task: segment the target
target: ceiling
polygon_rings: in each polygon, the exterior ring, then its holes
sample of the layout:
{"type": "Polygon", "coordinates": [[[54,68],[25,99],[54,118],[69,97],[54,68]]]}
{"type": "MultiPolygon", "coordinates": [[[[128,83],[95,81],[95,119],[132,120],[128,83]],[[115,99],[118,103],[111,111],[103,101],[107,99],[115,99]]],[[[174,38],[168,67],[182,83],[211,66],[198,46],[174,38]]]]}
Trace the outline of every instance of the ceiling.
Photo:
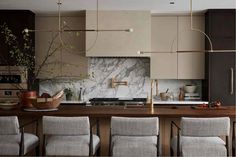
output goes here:
{"type": "MultiPolygon", "coordinates": [[[[99,0],[99,10],[151,10],[152,13],[160,13],[164,14],[175,13],[185,13],[189,12],[189,4],[190,0],[99,0]],[[170,2],[174,2],[174,4],[170,4],[170,2]]],[[[30,10],[38,14],[49,14],[57,12],[57,0],[0,0],[0,9],[11,9],[30,10]]],[[[193,0],[193,11],[202,11],[207,9],[216,8],[236,8],[236,0],[193,0]]],[[[96,10],[96,0],[62,0],[62,12],[74,12],[80,10],[96,10]]]]}

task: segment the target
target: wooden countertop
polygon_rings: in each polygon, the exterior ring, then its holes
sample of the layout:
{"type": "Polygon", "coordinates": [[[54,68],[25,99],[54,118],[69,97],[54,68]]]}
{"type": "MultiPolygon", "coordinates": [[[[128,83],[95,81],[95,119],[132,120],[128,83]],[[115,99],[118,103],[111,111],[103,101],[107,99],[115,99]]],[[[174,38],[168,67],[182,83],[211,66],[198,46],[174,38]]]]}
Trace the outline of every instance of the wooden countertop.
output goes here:
{"type": "Polygon", "coordinates": [[[45,112],[39,111],[41,112],[35,112],[23,111],[22,109],[8,110],[9,111],[4,110],[0,110],[0,116],[8,116],[12,115],[21,116],[30,116],[39,117],[44,115],[55,116],[80,116],[101,117],[122,116],[135,116],[140,117],[147,116],[170,117],[180,117],[184,116],[197,117],[221,117],[223,116],[236,117],[236,110],[235,106],[229,106],[225,108],[227,109],[200,109],[202,110],[197,109],[193,109],[189,106],[175,108],[171,107],[154,107],[154,108],[153,112],[150,108],[142,107],[130,107],[124,108],[124,106],[89,106],[69,105],[61,105],[57,111],[45,112]]]}

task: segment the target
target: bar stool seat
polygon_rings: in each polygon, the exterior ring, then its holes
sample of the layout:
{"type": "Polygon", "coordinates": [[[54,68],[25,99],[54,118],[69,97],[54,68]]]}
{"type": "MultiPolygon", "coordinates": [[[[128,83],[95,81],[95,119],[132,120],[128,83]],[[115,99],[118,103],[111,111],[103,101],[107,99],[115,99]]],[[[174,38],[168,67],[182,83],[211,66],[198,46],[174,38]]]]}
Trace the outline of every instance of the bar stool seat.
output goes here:
{"type": "Polygon", "coordinates": [[[179,127],[173,122],[171,122],[171,153],[172,157],[175,153],[177,156],[196,157],[225,157],[229,155],[229,139],[230,125],[230,121],[229,117],[204,118],[199,118],[181,117],[181,127],[179,127]],[[173,126],[177,127],[178,135],[173,137],[173,126]],[[225,136],[226,141],[225,141],[219,137],[225,136]]]}
{"type": "MultiPolygon", "coordinates": [[[[21,140],[21,134],[17,134],[19,135],[0,135],[0,154],[7,155],[19,155],[20,146],[19,144],[21,140]]],[[[24,133],[24,154],[25,154],[34,148],[38,145],[38,137],[32,134],[26,133],[24,133]]]]}
{"type": "Polygon", "coordinates": [[[120,136],[115,136],[112,143],[113,143],[113,154],[116,156],[127,156],[131,157],[144,156],[157,156],[157,138],[156,136],[140,137],[121,136],[120,136]]]}
{"type": "Polygon", "coordinates": [[[235,156],[236,154],[236,148],[235,150],[236,146],[236,138],[235,133],[236,121],[233,121],[233,127],[232,140],[232,156],[235,156]]]}
{"type": "Polygon", "coordinates": [[[25,155],[33,149],[35,148],[36,150],[37,155],[38,155],[38,151],[39,139],[36,135],[24,132],[24,127],[28,125],[34,123],[32,122],[37,122],[37,120],[34,120],[25,124],[21,126],[19,126],[18,116],[1,116],[0,119],[0,155],[5,156],[9,155],[16,156],[21,156],[25,155]]]}
{"type": "MultiPolygon", "coordinates": [[[[205,156],[205,154],[210,154],[213,156],[225,156],[225,155],[227,152],[225,145],[226,144],[225,141],[218,137],[197,137],[181,136],[180,139],[180,149],[184,152],[181,152],[187,156],[193,156],[195,153],[197,157],[198,156],[205,156]]],[[[176,152],[177,154],[177,136],[174,136],[171,142],[171,147],[175,154],[176,152]]]]}
{"type": "Polygon", "coordinates": [[[131,117],[133,118],[125,117],[112,117],[111,121],[110,154],[111,155],[115,157],[148,157],[159,156],[160,152],[159,137],[159,121],[158,117],[137,118],[131,117]]]}
{"type": "Polygon", "coordinates": [[[44,145],[44,155],[49,156],[47,155],[54,156],[90,156],[95,155],[98,149],[99,151],[100,142],[100,138],[92,133],[92,125],[90,125],[89,117],[61,117],[47,116],[43,116],[43,123],[44,145]]]}
{"type": "MultiPolygon", "coordinates": [[[[47,139],[46,149],[47,155],[56,155],[54,154],[61,155],[65,155],[72,156],[78,154],[82,156],[86,156],[89,154],[89,150],[90,136],[88,135],[81,135],[79,136],[49,136],[47,139]]],[[[94,155],[99,146],[100,140],[98,136],[97,135],[93,135],[93,153],[94,155]]]]}

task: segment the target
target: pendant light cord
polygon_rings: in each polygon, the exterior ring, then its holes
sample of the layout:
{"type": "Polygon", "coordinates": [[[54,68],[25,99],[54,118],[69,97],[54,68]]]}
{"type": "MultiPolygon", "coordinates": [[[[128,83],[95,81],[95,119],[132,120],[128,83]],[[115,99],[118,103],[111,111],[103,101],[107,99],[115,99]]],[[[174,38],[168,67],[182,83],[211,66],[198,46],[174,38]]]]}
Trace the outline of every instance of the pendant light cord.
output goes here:
{"type": "Polygon", "coordinates": [[[98,14],[98,0],[97,0],[97,4],[96,11],[97,14],[96,15],[97,29],[97,33],[98,31],[98,27],[99,23],[98,16],[99,12],[98,14]]]}
{"type": "Polygon", "coordinates": [[[199,29],[193,28],[193,17],[192,4],[192,0],[190,0],[190,28],[192,31],[196,31],[202,33],[205,37],[206,35],[206,39],[207,38],[210,45],[210,52],[213,52],[213,47],[212,42],[209,36],[203,31],[199,29]]]}

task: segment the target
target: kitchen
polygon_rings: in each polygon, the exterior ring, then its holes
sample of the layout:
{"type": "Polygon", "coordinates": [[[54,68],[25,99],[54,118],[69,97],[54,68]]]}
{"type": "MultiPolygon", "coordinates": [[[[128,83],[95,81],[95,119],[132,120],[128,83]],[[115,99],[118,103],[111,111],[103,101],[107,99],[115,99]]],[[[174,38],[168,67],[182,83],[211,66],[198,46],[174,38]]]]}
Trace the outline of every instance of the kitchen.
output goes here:
{"type": "MultiPolygon", "coordinates": [[[[28,71],[23,72],[27,79],[28,84],[20,89],[14,86],[19,79],[14,78],[15,82],[4,76],[8,75],[15,76],[14,72],[9,66],[19,65],[18,60],[9,57],[9,48],[5,46],[4,39],[1,39],[1,54],[0,63],[4,69],[0,69],[2,77],[1,81],[1,101],[18,101],[17,92],[28,89],[37,89],[39,96],[45,96],[46,100],[65,88],[62,100],[58,103],[59,107],[52,110],[38,112],[38,109],[28,107],[27,102],[21,103],[24,109],[0,110],[0,116],[15,115],[19,116],[20,122],[25,121],[32,116],[40,118],[44,115],[73,116],[89,116],[92,121],[99,118],[101,145],[101,155],[108,155],[110,116],[133,116],[144,117],[156,116],[160,117],[160,126],[162,149],[162,155],[170,155],[170,125],[173,120],[179,124],[180,118],[185,116],[198,117],[217,117],[226,116],[231,118],[231,124],[235,116],[235,103],[236,99],[235,90],[235,11],[236,5],[234,0],[228,0],[224,5],[217,1],[213,2],[181,1],[154,2],[146,3],[141,0],[134,6],[131,2],[108,2],[104,0],[83,2],[84,1],[73,2],[61,1],[50,2],[47,7],[43,7],[44,0],[31,3],[23,2],[19,3],[13,0],[6,3],[2,2],[0,9],[0,23],[6,23],[15,36],[20,36],[23,30],[29,36],[36,51],[31,52],[32,56],[30,64],[34,63],[35,69],[28,67],[34,67],[26,64],[28,71]],[[193,17],[189,16],[193,8],[193,17]]],[[[31,93],[30,97],[36,97],[37,93],[31,93]]],[[[19,39],[20,44],[24,43],[23,39],[19,39]]],[[[39,122],[39,131],[42,127],[39,122]]]]}

